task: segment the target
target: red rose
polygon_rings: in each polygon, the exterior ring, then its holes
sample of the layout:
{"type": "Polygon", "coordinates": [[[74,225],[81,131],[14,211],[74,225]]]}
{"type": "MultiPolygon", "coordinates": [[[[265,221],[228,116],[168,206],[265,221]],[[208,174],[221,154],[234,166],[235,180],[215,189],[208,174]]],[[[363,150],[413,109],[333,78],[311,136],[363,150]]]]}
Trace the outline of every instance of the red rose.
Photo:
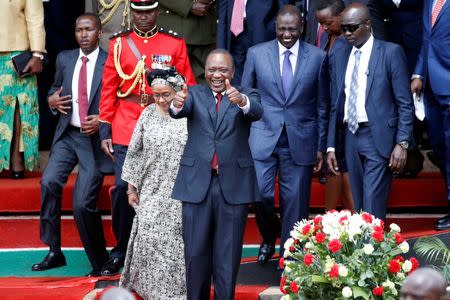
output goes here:
{"type": "Polygon", "coordinates": [[[342,244],[338,239],[334,239],[328,243],[328,248],[332,253],[336,253],[337,252],[342,248],[342,244]]]}
{"type": "Polygon", "coordinates": [[[312,263],[314,259],[314,256],[311,254],[309,253],[304,256],[304,261],[305,265],[310,266],[312,263]]]}
{"type": "Polygon", "coordinates": [[[397,244],[401,244],[404,240],[400,233],[395,233],[394,236],[394,238],[397,244]]]}
{"type": "Polygon", "coordinates": [[[293,244],[296,245],[300,242],[296,239],[295,238],[293,244]]]}
{"type": "Polygon", "coordinates": [[[306,224],[306,225],[302,227],[302,234],[305,235],[306,235],[310,232],[311,226],[310,224],[306,224]]]}
{"type": "Polygon", "coordinates": [[[322,220],[322,217],[320,216],[316,216],[313,221],[314,223],[314,225],[318,225],[321,224],[322,220]]]}
{"type": "Polygon", "coordinates": [[[372,234],[372,238],[377,241],[380,242],[382,242],[384,237],[383,234],[383,232],[381,231],[376,231],[372,234]]]}
{"type": "Polygon", "coordinates": [[[296,282],[294,281],[290,283],[290,288],[293,293],[297,293],[299,290],[299,288],[296,282]]]}
{"type": "Polygon", "coordinates": [[[413,257],[412,257],[409,259],[412,264],[412,267],[410,273],[417,269],[419,267],[419,263],[417,259],[413,257]]]}
{"type": "Polygon", "coordinates": [[[334,264],[329,273],[330,278],[338,278],[339,276],[339,266],[336,264],[334,264]]]}
{"type": "Polygon", "coordinates": [[[329,213],[335,213],[338,211],[336,209],[332,209],[327,212],[329,213]]]}
{"type": "Polygon", "coordinates": [[[280,290],[283,294],[287,294],[287,291],[285,290],[286,280],[286,276],[282,276],[281,280],[280,281],[280,290]]]}
{"type": "Polygon", "coordinates": [[[324,233],[320,232],[321,233],[317,233],[315,236],[316,242],[319,243],[324,243],[326,239],[326,235],[324,233]]]}
{"type": "Polygon", "coordinates": [[[398,255],[399,256],[394,257],[394,261],[395,260],[402,262],[402,263],[406,261],[405,260],[402,256],[398,255]]]}
{"type": "Polygon", "coordinates": [[[339,224],[344,224],[344,222],[348,220],[348,217],[346,216],[342,216],[344,217],[339,218],[339,224]]]}
{"type": "Polygon", "coordinates": [[[375,225],[373,229],[374,229],[375,232],[382,232],[383,234],[383,227],[381,226],[375,225]]]}
{"type": "Polygon", "coordinates": [[[295,251],[295,247],[294,246],[290,246],[289,248],[289,252],[291,252],[291,253],[295,251]]]}
{"type": "Polygon", "coordinates": [[[373,219],[372,215],[371,215],[367,213],[362,213],[361,217],[362,217],[363,220],[367,223],[371,224],[373,220],[373,219]]]}
{"type": "Polygon", "coordinates": [[[284,257],[281,257],[279,261],[279,265],[280,269],[284,269],[284,257]]]}
{"type": "Polygon", "coordinates": [[[382,286],[379,286],[375,287],[372,291],[373,295],[376,296],[381,296],[384,292],[384,288],[382,286]]]}
{"type": "Polygon", "coordinates": [[[389,271],[392,273],[396,273],[400,271],[401,269],[401,268],[400,264],[398,260],[397,260],[394,259],[389,262],[389,271]]]}
{"type": "Polygon", "coordinates": [[[380,225],[383,229],[385,225],[383,220],[380,220],[380,225]]]}

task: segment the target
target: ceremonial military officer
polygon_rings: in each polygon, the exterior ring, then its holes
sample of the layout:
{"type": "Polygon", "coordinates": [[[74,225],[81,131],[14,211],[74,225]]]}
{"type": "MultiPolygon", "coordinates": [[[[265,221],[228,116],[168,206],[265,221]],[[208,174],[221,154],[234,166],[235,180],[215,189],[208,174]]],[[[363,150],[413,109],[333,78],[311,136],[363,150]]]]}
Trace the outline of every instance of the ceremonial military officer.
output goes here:
{"type": "Polygon", "coordinates": [[[158,0],[130,0],[131,15],[133,23],[132,30],[121,34],[111,39],[109,55],[104,67],[103,82],[100,105],[100,134],[102,150],[114,161],[115,181],[115,187],[112,193],[112,222],[113,230],[117,243],[110,253],[111,260],[102,268],[102,275],[112,275],[118,272],[123,265],[125,254],[134,216],[134,210],[128,205],[127,192],[127,183],[121,179],[122,168],[128,145],[136,123],[141,113],[146,106],[154,102],[150,88],[146,83],[145,74],[147,70],[172,65],[186,78],[186,82],[191,85],[196,83],[191,69],[184,40],[180,38],[176,32],[167,32],[157,26],[158,6],[158,0]]]}
{"type": "Polygon", "coordinates": [[[197,82],[205,82],[205,77],[204,69],[206,58],[211,51],[215,48],[217,25],[217,9],[215,0],[200,0],[196,1],[190,0],[159,0],[160,4],[160,13],[158,23],[162,27],[174,30],[184,38],[187,45],[189,57],[193,71],[196,77],[197,82]]]}

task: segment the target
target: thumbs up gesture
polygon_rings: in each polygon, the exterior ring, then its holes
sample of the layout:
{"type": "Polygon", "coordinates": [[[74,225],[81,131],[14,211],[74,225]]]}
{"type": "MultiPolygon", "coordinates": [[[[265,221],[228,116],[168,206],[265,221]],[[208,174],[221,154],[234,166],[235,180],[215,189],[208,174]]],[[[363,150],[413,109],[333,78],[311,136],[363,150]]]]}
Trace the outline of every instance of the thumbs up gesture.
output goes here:
{"type": "Polygon", "coordinates": [[[233,104],[236,104],[242,107],[246,105],[246,100],[245,98],[235,87],[231,86],[229,79],[225,79],[225,86],[226,90],[225,92],[229,99],[233,104]]]}
{"type": "Polygon", "coordinates": [[[173,103],[174,107],[178,108],[178,109],[183,107],[183,106],[188,94],[188,89],[186,84],[184,84],[182,89],[183,90],[176,93],[173,99],[173,103]]]}

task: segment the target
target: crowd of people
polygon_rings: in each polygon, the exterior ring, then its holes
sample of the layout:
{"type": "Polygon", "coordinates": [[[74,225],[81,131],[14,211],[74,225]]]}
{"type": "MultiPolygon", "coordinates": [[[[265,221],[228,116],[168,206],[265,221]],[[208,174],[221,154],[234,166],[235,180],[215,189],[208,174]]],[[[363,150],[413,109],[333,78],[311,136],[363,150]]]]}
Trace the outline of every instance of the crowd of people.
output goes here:
{"type": "MultiPolygon", "coordinates": [[[[352,211],[366,211],[381,219],[386,219],[387,203],[393,177],[402,172],[417,147],[414,137],[415,102],[423,101],[429,138],[435,158],[450,192],[450,127],[449,122],[450,88],[450,58],[447,50],[450,45],[450,2],[445,0],[407,0],[361,1],[323,0],[311,1],[117,0],[110,2],[86,1],[86,12],[76,17],[74,33],[78,48],[60,52],[56,58],[54,80],[47,97],[48,108],[58,119],[48,162],[41,179],[40,238],[50,249],[45,258],[31,267],[39,272],[67,264],[61,248],[61,212],[62,190],[71,172],[79,165],[73,196],[74,219],[93,270],[86,276],[112,276],[123,270],[120,284],[148,299],[209,299],[211,279],[214,283],[215,299],[233,299],[249,205],[253,207],[263,241],[259,249],[257,262],[263,266],[274,254],[277,237],[284,245],[295,222],[308,217],[312,176],[322,172],[326,179],[326,210],[336,209],[338,197],[344,199],[344,207],[352,211]],[[105,174],[115,175],[112,197],[112,226],[117,245],[108,253],[96,201],[105,174]],[[402,19],[423,28],[421,43],[416,36],[409,36],[410,26],[394,26],[402,19]],[[274,206],[276,179],[279,187],[280,204],[279,217],[274,206]],[[106,27],[122,29],[113,35],[106,27]]],[[[0,171],[10,169],[12,178],[24,178],[24,170],[33,170],[38,164],[38,113],[36,76],[44,66],[45,40],[43,4],[34,0],[19,0],[0,3],[0,16],[6,13],[10,22],[1,30],[0,53],[0,171]],[[24,53],[30,56],[20,77],[12,58],[24,53]]],[[[448,214],[436,222],[436,230],[450,229],[450,205],[448,214]]]]}

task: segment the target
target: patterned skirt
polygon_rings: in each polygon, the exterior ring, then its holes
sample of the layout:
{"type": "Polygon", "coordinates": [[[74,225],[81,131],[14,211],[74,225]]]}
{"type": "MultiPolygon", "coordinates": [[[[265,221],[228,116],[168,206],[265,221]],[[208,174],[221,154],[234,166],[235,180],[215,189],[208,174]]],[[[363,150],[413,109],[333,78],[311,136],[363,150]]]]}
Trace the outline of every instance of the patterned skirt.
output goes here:
{"type": "Polygon", "coordinates": [[[20,113],[21,124],[20,145],[20,151],[24,153],[24,157],[25,169],[32,171],[38,165],[39,161],[38,157],[39,119],[39,112],[37,88],[37,80],[35,75],[23,77],[18,77],[15,73],[11,59],[12,57],[21,53],[20,51],[12,52],[0,52],[0,172],[4,169],[9,170],[10,160],[11,143],[13,132],[14,114],[17,100],[20,113]]]}

